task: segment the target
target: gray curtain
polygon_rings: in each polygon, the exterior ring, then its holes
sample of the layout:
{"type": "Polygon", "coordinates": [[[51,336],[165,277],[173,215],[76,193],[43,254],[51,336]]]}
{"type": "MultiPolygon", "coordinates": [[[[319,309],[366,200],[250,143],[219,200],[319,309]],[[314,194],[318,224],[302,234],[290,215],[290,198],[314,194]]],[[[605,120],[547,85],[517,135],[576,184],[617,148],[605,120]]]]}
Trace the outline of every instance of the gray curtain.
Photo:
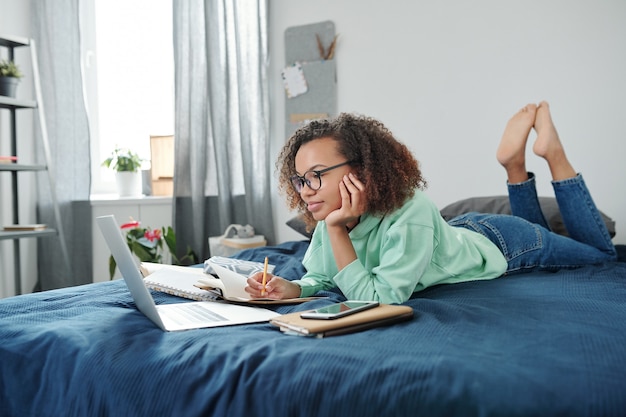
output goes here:
{"type": "MultiPolygon", "coordinates": [[[[51,237],[38,240],[38,269],[39,281],[36,290],[45,290],[92,282],[91,217],[89,201],[90,179],[90,151],[88,121],[83,95],[80,53],[79,0],[31,0],[32,31],[37,49],[44,109],[51,155],[50,168],[55,180],[53,184],[49,182],[46,174],[42,173],[38,179],[38,221],[58,228],[62,226],[70,262],[68,266],[61,248],[59,238],[51,237]],[[56,222],[52,202],[54,193],[59,205],[61,225],[56,222]]],[[[38,144],[42,143],[38,119],[35,128],[38,144]]],[[[42,147],[38,149],[38,160],[45,160],[42,147]]]]}
{"type": "Polygon", "coordinates": [[[230,223],[252,224],[257,234],[263,234],[270,244],[274,242],[274,229],[270,196],[272,164],[269,158],[269,107],[267,74],[268,66],[268,6],[266,0],[191,0],[173,2],[176,116],[175,123],[174,226],[180,246],[189,245],[203,259],[210,257],[207,237],[221,235],[230,223]]]}

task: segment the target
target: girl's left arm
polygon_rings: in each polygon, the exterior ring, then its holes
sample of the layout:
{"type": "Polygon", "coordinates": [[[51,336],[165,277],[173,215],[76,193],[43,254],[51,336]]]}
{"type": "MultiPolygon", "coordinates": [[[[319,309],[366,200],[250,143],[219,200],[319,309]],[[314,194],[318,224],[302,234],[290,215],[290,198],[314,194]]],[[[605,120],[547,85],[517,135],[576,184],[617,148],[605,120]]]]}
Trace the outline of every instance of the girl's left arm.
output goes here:
{"type": "Polygon", "coordinates": [[[431,261],[434,248],[434,235],[432,227],[406,224],[402,227],[387,231],[384,242],[381,243],[378,259],[355,260],[337,273],[334,278],[335,283],[348,299],[378,301],[382,303],[402,303],[408,300],[418,286],[421,278],[426,272],[431,261]]]}
{"type": "Polygon", "coordinates": [[[338,270],[341,270],[357,259],[357,255],[350,238],[348,228],[358,223],[360,216],[365,213],[366,203],[365,186],[354,174],[350,173],[343,177],[338,185],[342,203],[341,207],[329,214],[325,220],[329,239],[338,270]]]}

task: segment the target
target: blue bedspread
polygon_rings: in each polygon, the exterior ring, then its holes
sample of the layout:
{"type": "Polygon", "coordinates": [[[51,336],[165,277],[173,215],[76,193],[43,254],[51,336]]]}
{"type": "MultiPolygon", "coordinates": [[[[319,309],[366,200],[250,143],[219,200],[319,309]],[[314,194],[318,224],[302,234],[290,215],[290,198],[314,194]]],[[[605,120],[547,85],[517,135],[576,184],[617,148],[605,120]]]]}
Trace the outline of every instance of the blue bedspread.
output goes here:
{"type": "MultiPolygon", "coordinates": [[[[415,318],[409,322],[348,335],[320,339],[286,336],[268,323],[168,333],[161,331],[137,310],[122,280],[8,298],[0,301],[0,416],[274,416],[511,415],[623,416],[626,412],[626,263],[615,263],[553,273],[534,273],[481,282],[439,286],[424,291],[406,303],[414,308],[415,318]]],[[[153,293],[158,303],[185,301],[165,294],[153,293]]],[[[312,304],[276,308],[280,312],[310,308],[312,304]]],[[[299,266],[287,260],[284,271],[297,272],[299,266]]],[[[297,256],[301,248],[295,244],[286,256],[297,256]]],[[[241,255],[250,259],[265,255],[260,251],[241,255]]],[[[332,294],[331,301],[341,296],[332,294]]]]}

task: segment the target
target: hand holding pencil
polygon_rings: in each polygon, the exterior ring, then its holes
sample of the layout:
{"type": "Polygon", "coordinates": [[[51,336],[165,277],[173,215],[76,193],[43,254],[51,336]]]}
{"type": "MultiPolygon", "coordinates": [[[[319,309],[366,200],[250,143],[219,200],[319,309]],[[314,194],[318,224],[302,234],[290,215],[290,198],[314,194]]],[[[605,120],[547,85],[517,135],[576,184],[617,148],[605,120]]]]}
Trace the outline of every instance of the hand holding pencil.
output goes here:
{"type": "Polygon", "coordinates": [[[268,259],[266,256],[264,264],[263,272],[258,272],[250,276],[247,280],[247,285],[244,290],[251,295],[251,298],[261,298],[278,299],[297,298],[300,296],[301,290],[299,286],[283,278],[273,275],[268,272],[268,259]]]}

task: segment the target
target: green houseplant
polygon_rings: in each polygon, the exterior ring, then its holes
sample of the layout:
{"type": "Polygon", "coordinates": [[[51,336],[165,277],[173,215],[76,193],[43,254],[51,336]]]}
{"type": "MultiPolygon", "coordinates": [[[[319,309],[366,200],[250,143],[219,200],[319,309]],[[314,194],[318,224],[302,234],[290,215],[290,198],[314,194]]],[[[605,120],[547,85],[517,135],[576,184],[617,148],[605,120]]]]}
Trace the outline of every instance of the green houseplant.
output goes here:
{"type": "Polygon", "coordinates": [[[117,190],[120,197],[140,196],[142,193],[142,183],[141,170],[142,160],[138,154],[128,149],[120,148],[116,148],[108,158],[103,161],[102,165],[115,171],[116,175],[117,190]]]}
{"type": "Polygon", "coordinates": [[[137,153],[135,153],[128,149],[116,148],[108,158],[103,161],[102,166],[112,169],[117,172],[138,172],[140,169],[142,164],[142,160],[137,153]]]}
{"type": "Polygon", "coordinates": [[[2,60],[0,63],[0,95],[15,97],[16,93],[16,89],[20,79],[23,76],[19,68],[14,61],[8,60],[2,60]]]}

